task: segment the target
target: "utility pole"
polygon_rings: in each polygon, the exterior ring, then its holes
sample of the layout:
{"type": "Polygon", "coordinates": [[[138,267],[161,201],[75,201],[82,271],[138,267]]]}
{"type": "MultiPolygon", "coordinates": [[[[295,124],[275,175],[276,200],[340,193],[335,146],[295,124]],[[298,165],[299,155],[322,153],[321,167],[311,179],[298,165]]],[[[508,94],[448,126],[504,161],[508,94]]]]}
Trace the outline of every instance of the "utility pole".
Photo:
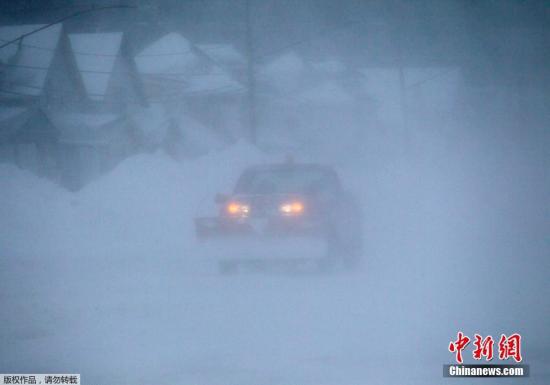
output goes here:
{"type": "Polygon", "coordinates": [[[245,24],[247,63],[247,123],[248,135],[249,141],[253,144],[257,144],[257,102],[256,89],[255,66],[255,49],[253,39],[251,13],[251,0],[245,0],[245,24]]]}
{"type": "Polygon", "coordinates": [[[401,129],[404,140],[406,146],[410,145],[410,135],[408,123],[407,94],[402,54],[402,50],[400,38],[400,34],[397,34],[396,44],[397,48],[397,63],[399,79],[400,97],[401,121],[401,129]]]}
{"type": "MultiPolygon", "coordinates": [[[[408,109],[407,96],[407,91],[403,58],[403,33],[401,24],[393,26],[392,36],[395,53],[395,60],[397,68],[399,84],[399,92],[401,119],[401,135],[403,139],[403,143],[406,151],[410,150],[412,143],[412,136],[410,130],[408,109]]],[[[400,15],[403,15],[402,6],[398,9],[401,11],[400,15]]]]}

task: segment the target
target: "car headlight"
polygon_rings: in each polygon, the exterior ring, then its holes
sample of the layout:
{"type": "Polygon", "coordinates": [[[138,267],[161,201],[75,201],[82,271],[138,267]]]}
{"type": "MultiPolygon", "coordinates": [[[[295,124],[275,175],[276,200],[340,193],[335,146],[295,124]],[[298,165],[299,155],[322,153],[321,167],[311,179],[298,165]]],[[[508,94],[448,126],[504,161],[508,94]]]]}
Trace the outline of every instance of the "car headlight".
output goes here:
{"type": "Polygon", "coordinates": [[[298,201],[294,201],[290,202],[286,202],[280,205],[279,208],[279,212],[284,215],[299,215],[303,214],[304,210],[304,206],[302,202],[298,201]]]}
{"type": "Polygon", "coordinates": [[[245,217],[249,215],[250,209],[249,205],[238,202],[229,202],[226,206],[226,211],[228,215],[234,216],[245,217]]]}

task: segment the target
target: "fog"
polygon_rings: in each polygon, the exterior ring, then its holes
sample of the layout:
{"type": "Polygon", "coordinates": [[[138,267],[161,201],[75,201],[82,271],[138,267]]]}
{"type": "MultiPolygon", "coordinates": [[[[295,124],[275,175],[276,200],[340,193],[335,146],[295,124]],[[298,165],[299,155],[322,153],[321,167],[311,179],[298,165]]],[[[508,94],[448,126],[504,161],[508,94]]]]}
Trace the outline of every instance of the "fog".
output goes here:
{"type": "MultiPolygon", "coordinates": [[[[545,1],[300,1],[136,0],[125,2],[50,0],[0,3],[0,373],[80,373],[83,384],[438,384],[456,381],[442,376],[442,365],[457,363],[448,348],[460,330],[473,339],[463,352],[465,364],[515,364],[498,358],[499,335],[522,334],[522,364],[530,365],[530,377],[504,380],[511,384],[541,384],[549,381],[550,254],[549,239],[549,8],[545,1]],[[350,270],[342,266],[320,271],[313,266],[254,266],[223,275],[207,241],[197,239],[195,218],[218,216],[217,193],[230,194],[244,169],[261,164],[282,164],[291,156],[295,163],[327,164],[337,172],[346,192],[352,195],[363,218],[361,263],[350,270]],[[490,362],[472,359],[475,333],[495,338],[495,358],[490,362]]],[[[463,380],[488,384],[502,383],[497,377],[463,380]]]]}

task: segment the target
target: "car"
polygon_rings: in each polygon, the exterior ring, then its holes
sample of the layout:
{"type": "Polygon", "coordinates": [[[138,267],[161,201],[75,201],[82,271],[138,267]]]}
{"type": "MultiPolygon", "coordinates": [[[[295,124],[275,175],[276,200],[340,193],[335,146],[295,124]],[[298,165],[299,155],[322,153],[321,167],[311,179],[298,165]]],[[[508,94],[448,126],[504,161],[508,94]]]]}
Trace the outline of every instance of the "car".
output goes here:
{"type": "Polygon", "coordinates": [[[244,169],[231,194],[217,194],[215,200],[219,207],[217,216],[195,218],[196,234],[209,256],[218,261],[220,271],[224,273],[234,272],[244,265],[263,265],[269,263],[289,263],[312,262],[317,268],[325,270],[339,265],[349,267],[358,265],[362,252],[362,218],[360,206],[352,195],[344,189],[337,173],[332,167],[318,164],[296,163],[289,161],[279,164],[257,165],[244,169]]]}

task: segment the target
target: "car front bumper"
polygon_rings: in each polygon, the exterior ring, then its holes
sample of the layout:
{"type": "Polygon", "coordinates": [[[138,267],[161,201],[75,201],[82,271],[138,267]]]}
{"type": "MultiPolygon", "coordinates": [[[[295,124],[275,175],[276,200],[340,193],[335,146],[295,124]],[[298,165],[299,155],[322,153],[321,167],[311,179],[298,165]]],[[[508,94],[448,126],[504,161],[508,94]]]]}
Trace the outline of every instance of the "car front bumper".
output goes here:
{"type": "Polygon", "coordinates": [[[199,248],[203,256],[219,260],[246,261],[289,261],[308,260],[324,258],[327,254],[327,241],[318,227],[311,223],[306,222],[278,225],[274,225],[265,220],[248,220],[240,222],[232,221],[228,222],[218,218],[198,218],[195,224],[199,241],[199,248]]]}

